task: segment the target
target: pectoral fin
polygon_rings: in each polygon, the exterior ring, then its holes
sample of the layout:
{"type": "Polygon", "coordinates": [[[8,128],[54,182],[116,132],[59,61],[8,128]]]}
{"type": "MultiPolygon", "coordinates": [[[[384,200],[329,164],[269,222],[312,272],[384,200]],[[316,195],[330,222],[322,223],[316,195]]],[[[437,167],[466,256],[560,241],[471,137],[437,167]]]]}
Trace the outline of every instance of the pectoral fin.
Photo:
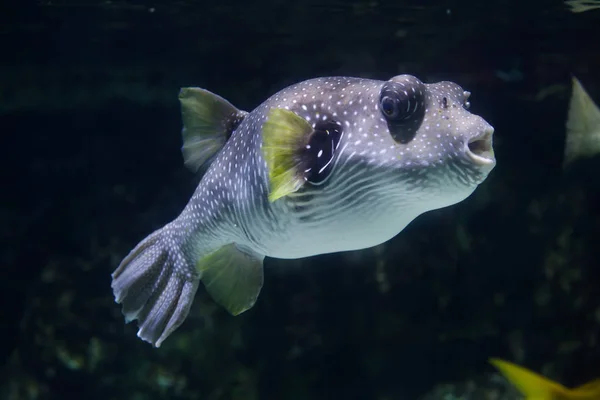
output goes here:
{"type": "Polygon", "coordinates": [[[316,122],[313,127],[308,121],[289,110],[276,108],[271,110],[262,128],[263,149],[263,155],[266,161],[269,175],[269,183],[270,189],[268,199],[272,202],[297,191],[307,182],[317,185],[321,184],[325,181],[333,167],[333,163],[343,132],[342,125],[338,122],[329,120],[316,122]]]}
{"type": "Polygon", "coordinates": [[[300,167],[301,161],[299,154],[308,136],[312,133],[312,128],[306,120],[292,112],[284,109],[276,108],[271,110],[263,126],[263,145],[262,149],[268,168],[270,189],[269,198],[271,202],[296,191],[303,185],[304,181],[300,167]]]}

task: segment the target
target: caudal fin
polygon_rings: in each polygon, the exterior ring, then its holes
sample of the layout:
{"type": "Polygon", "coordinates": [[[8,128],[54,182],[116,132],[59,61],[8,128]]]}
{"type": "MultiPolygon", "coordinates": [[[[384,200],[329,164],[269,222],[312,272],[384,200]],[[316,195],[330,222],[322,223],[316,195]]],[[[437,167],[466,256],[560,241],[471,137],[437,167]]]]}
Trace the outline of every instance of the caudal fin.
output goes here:
{"type": "Polygon", "coordinates": [[[177,245],[167,226],[154,232],[137,245],[121,263],[112,275],[112,287],[116,302],[122,304],[122,311],[127,321],[138,320],[138,337],[157,347],[176,329],[180,326],[187,316],[199,284],[199,278],[194,268],[187,263],[186,258],[177,245]]]}

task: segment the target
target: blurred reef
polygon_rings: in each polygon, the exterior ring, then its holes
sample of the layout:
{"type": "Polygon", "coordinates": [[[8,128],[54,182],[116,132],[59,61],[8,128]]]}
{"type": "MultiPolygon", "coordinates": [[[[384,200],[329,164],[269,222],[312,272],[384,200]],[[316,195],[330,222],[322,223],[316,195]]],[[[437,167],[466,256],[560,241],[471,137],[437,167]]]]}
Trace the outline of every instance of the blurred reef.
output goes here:
{"type": "Polygon", "coordinates": [[[488,357],[504,357],[573,387],[600,376],[600,207],[600,155],[574,161],[563,170],[565,127],[572,74],[579,78],[594,100],[600,103],[600,43],[597,38],[600,10],[573,12],[563,1],[313,1],[127,1],[19,1],[0,6],[0,117],[3,187],[0,211],[1,263],[7,273],[0,282],[2,330],[0,398],[9,400],[82,399],[260,400],[264,399],[503,400],[519,398],[487,362],[488,357]],[[202,289],[184,325],[157,350],[137,338],[134,324],[126,325],[110,289],[110,273],[140,239],[178,214],[199,180],[182,165],[178,92],[180,86],[203,86],[248,111],[287,84],[320,75],[352,75],[384,79],[407,72],[427,81],[450,79],[472,92],[472,110],[495,125],[496,170],[470,198],[458,205],[422,215],[391,241],[373,249],[294,260],[267,259],[263,292],[254,308],[235,319],[213,304],[202,289]]]}

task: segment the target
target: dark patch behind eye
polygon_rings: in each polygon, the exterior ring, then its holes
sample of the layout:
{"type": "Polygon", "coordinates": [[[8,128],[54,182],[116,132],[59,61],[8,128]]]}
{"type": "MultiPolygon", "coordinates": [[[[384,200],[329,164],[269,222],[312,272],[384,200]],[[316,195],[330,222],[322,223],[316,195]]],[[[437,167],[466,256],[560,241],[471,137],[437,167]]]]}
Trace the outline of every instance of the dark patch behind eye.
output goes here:
{"type": "Polygon", "coordinates": [[[321,184],[329,175],[333,166],[333,160],[343,132],[342,126],[333,121],[321,121],[316,124],[313,132],[310,137],[302,155],[304,179],[309,182],[315,184],[321,184]]]}

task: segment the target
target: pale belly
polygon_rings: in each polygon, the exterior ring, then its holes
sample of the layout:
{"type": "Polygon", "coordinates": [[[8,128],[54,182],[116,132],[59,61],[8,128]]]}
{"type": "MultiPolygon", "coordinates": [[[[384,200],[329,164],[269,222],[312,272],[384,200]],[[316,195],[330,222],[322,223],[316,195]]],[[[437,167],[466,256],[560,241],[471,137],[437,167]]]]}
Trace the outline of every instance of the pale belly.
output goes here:
{"type": "Polygon", "coordinates": [[[255,248],[255,251],[270,257],[286,259],[292,259],[308,257],[321,254],[357,250],[373,247],[385,242],[396,236],[412,221],[423,213],[455,204],[463,200],[471,194],[473,190],[469,188],[463,191],[452,192],[436,196],[425,196],[411,199],[416,201],[409,201],[382,207],[369,207],[357,212],[339,215],[335,218],[313,221],[307,224],[297,220],[288,220],[284,229],[277,234],[266,235],[261,243],[261,249],[255,248]]]}
{"type": "Polygon", "coordinates": [[[407,226],[419,214],[414,212],[407,213],[400,216],[394,216],[386,218],[355,218],[335,223],[328,222],[321,225],[290,224],[283,234],[265,239],[263,251],[266,256],[285,259],[292,259],[308,257],[321,254],[357,250],[373,247],[387,241],[395,236],[407,226]]]}

